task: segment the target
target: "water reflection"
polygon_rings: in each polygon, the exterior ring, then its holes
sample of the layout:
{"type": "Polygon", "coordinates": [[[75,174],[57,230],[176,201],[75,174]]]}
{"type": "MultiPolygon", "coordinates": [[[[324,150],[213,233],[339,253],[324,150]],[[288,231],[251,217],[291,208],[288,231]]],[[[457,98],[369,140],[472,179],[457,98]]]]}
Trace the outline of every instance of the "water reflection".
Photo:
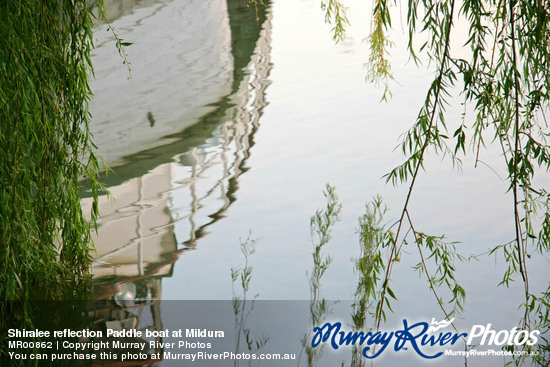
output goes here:
{"type": "MultiPolygon", "coordinates": [[[[327,316],[331,314],[332,310],[331,306],[332,302],[326,300],[322,294],[322,278],[329,267],[332,260],[329,255],[324,254],[323,248],[330,240],[332,231],[335,223],[339,221],[339,217],[342,206],[338,201],[334,187],[327,185],[324,194],[327,201],[326,208],[322,210],[317,211],[310,221],[311,236],[314,246],[314,250],[312,254],[313,260],[313,267],[309,275],[310,299],[309,309],[310,319],[310,329],[323,325],[327,316]]],[[[313,348],[311,342],[311,333],[305,335],[302,340],[302,346],[305,351],[307,358],[307,366],[310,367],[316,366],[322,356],[324,345],[313,348]]]]}
{"type": "MultiPolygon", "coordinates": [[[[102,146],[108,146],[106,158],[116,173],[102,176],[114,200],[102,196],[100,202],[101,217],[98,221],[98,234],[93,237],[97,252],[93,266],[95,298],[120,300],[126,302],[145,298],[161,299],[161,279],[172,275],[174,263],[181,253],[195,247],[197,240],[206,234],[209,226],[221,219],[236,197],[239,176],[247,170],[246,161],[250,156],[255,134],[259,127],[259,119],[266,104],[265,90],[269,83],[271,18],[268,1],[258,8],[248,7],[246,1],[230,0],[222,4],[218,1],[205,2],[195,6],[157,1],[148,8],[141,3],[136,7],[128,5],[120,13],[123,17],[112,22],[120,30],[129,27],[128,32],[138,37],[145,25],[161,22],[166,8],[179,15],[194,9],[197,16],[209,12],[219,17],[219,12],[224,11],[219,32],[227,32],[227,37],[215,36],[220,44],[213,48],[203,44],[200,53],[189,59],[190,45],[172,49],[172,57],[182,61],[175,76],[169,70],[162,70],[162,82],[174,79],[171,85],[151,89],[135,97],[148,108],[150,100],[163,99],[164,104],[147,110],[138,116],[134,103],[124,106],[125,97],[118,101],[117,119],[108,118],[100,119],[95,127],[102,132],[95,134],[100,154],[102,146]],[[217,77],[181,84],[180,74],[200,75],[213,72],[217,77]],[[212,85],[222,86],[216,90],[226,93],[218,101],[212,100],[216,94],[207,92],[212,85]],[[209,65],[208,71],[203,70],[205,59],[223,60],[223,65],[209,65]],[[166,94],[166,89],[176,88],[175,96],[166,94]],[[210,55],[213,49],[223,55],[210,55]],[[195,118],[197,111],[207,112],[195,118]]],[[[137,79],[149,79],[148,87],[158,86],[158,70],[143,69],[136,57],[132,67],[134,76],[139,68],[144,74],[137,79]]],[[[98,80],[111,78],[111,70],[102,75],[100,67],[96,72],[98,80]]],[[[85,193],[82,202],[86,213],[92,203],[85,193]]],[[[201,28],[193,24],[189,27],[201,38],[201,28]]],[[[193,18],[193,14],[185,13],[185,19],[193,18]]]]}
{"type": "MultiPolygon", "coordinates": [[[[232,289],[233,295],[232,300],[235,328],[234,334],[235,344],[235,354],[239,354],[242,348],[248,353],[258,352],[269,341],[269,337],[264,334],[256,335],[248,325],[248,318],[253,311],[255,306],[256,299],[259,295],[257,294],[251,297],[249,293],[250,287],[250,283],[252,279],[253,267],[249,265],[249,257],[254,254],[256,249],[256,239],[251,239],[251,232],[247,239],[240,242],[241,251],[244,257],[245,264],[244,267],[231,267],[232,289]],[[246,346],[246,350],[240,346],[246,346]]],[[[235,359],[233,365],[235,367],[240,366],[240,360],[235,359]]]]}
{"type": "Polygon", "coordinates": [[[114,297],[114,302],[106,301],[94,301],[88,311],[90,318],[90,326],[103,331],[103,337],[92,339],[96,343],[102,343],[101,354],[97,355],[97,359],[93,361],[103,365],[108,361],[123,361],[129,354],[133,356],[132,366],[149,365],[163,359],[163,352],[162,335],[163,327],[161,315],[159,294],[161,283],[161,279],[150,279],[146,282],[124,283],[118,286],[118,291],[114,297]],[[109,329],[121,334],[114,336],[108,336],[105,331],[109,329]],[[155,337],[143,337],[148,333],[155,337]],[[136,331],[142,332],[138,337],[136,331]]]}
{"type": "Polygon", "coordinates": [[[120,17],[112,21],[117,37],[133,44],[124,48],[124,54],[130,65],[123,65],[123,61],[116,49],[114,36],[106,24],[97,26],[93,33],[98,39],[92,58],[96,76],[92,84],[94,97],[91,109],[93,120],[91,128],[98,151],[110,166],[119,166],[130,162],[127,156],[171,142],[165,136],[181,130],[197,122],[200,118],[214,109],[210,105],[231,92],[233,65],[233,56],[231,48],[231,32],[226,0],[207,0],[203,1],[155,1],[148,5],[134,1],[110,4],[107,10],[116,9],[120,17]],[[155,123],[151,126],[150,115],[154,116],[155,123]]]}
{"type": "MultiPolygon", "coordinates": [[[[354,331],[363,331],[368,330],[374,332],[374,327],[368,327],[368,320],[375,321],[375,313],[372,309],[373,303],[376,303],[378,292],[378,281],[385,268],[380,256],[380,246],[385,240],[387,234],[382,223],[387,208],[383,205],[380,197],[375,197],[373,201],[365,206],[365,212],[359,219],[359,226],[358,230],[359,236],[360,253],[359,257],[354,260],[355,264],[354,269],[357,276],[357,284],[351,311],[352,325],[354,331]]],[[[366,366],[366,358],[362,355],[364,346],[354,345],[352,349],[351,363],[351,367],[362,367],[366,366]]],[[[376,351],[372,350],[371,355],[376,351]]]]}
{"type": "MultiPolygon", "coordinates": [[[[151,7],[159,4],[160,3],[165,3],[170,1],[148,0],[127,0],[123,1],[115,0],[103,0],[107,18],[108,21],[111,22],[125,15],[127,15],[141,8],[151,7]]],[[[97,0],[93,1],[94,5],[97,3],[97,0]]]]}

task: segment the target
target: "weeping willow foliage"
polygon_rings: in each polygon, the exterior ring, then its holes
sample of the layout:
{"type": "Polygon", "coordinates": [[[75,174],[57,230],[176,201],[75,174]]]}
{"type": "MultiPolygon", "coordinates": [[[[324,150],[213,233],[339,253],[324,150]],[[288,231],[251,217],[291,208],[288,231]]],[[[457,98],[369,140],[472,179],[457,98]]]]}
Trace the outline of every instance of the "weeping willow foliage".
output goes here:
{"type": "MultiPolygon", "coordinates": [[[[545,0],[526,1],[510,0],[409,0],[407,17],[410,56],[418,62],[425,58],[436,67],[435,75],[416,120],[400,145],[407,159],[387,175],[387,180],[395,183],[409,181],[410,187],[398,225],[394,248],[397,248],[407,226],[413,232],[420,252],[424,247],[434,253],[434,249],[427,247],[413,224],[408,204],[418,175],[428,151],[450,156],[458,163],[457,153],[461,151],[466,154],[471,150],[476,166],[486,144],[495,143],[501,148],[503,163],[507,169],[515,236],[509,243],[495,247],[490,253],[502,252],[508,266],[501,283],[506,286],[518,278],[524,287],[522,327],[526,329],[539,329],[544,336],[550,328],[549,308],[550,300],[548,291],[537,294],[530,285],[527,260],[533,256],[545,256],[550,250],[550,194],[547,187],[535,185],[536,177],[550,172],[550,131],[546,115],[550,110],[550,4],[545,0]],[[474,108],[473,116],[453,124],[445,119],[445,109],[452,89],[458,89],[464,97],[464,103],[474,108]],[[451,42],[457,31],[455,25],[460,17],[469,26],[466,46],[470,51],[469,57],[455,55],[451,42]],[[421,33],[425,40],[419,47],[413,40],[421,33]]],[[[549,340],[544,337],[536,348],[537,355],[531,359],[535,364],[548,365],[549,340]]],[[[394,4],[392,0],[376,0],[375,13],[394,4]]],[[[389,11],[383,10],[382,25],[388,30],[391,26],[389,11]]],[[[516,358],[516,364],[521,364],[524,358],[516,358]]],[[[387,287],[382,288],[382,303],[387,287]]],[[[390,265],[395,255],[394,250],[390,258],[390,265]]],[[[386,278],[392,273],[389,266],[386,278]]]]}
{"type": "Polygon", "coordinates": [[[386,175],[386,179],[394,184],[409,182],[409,189],[399,218],[377,310],[378,326],[382,318],[392,270],[398,259],[399,250],[409,235],[416,244],[421,261],[417,269],[424,273],[445,315],[449,315],[436,292],[439,283],[446,285],[454,303],[464,297],[464,291],[454,285],[453,267],[450,261],[455,253],[451,244],[444,245],[440,237],[427,235],[415,228],[409,202],[414,193],[415,183],[428,152],[450,157],[455,165],[462,163],[459,154],[472,156],[475,165],[482,162],[483,148],[493,144],[500,148],[511,200],[511,212],[514,222],[514,239],[490,249],[489,254],[501,253],[507,265],[500,285],[508,286],[517,279],[523,286],[521,326],[525,329],[539,329],[543,340],[530,350],[535,356],[515,358],[514,363],[519,365],[528,360],[537,365],[548,366],[550,359],[550,281],[543,291],[533,289],[528,269],[531,257],[548,257],[550,250],[550,190],[537,182],[539,178],[547,179],[550,168],[550,131],[548,117],[550,110],[550,2],[546,0],[410,0],[401,3],[396,0],[374,0],[373,5],[368,79],[386,85],[392,78],[388,58],[389,34],[392,27],[390,7],[404,8],[410,58],[417,63],[428,62],[435,70],[434,77],[415,120],[399,145],[406,159],[386,175]],[[475,111],[458,121],[447,121],[446,108],[453,93],[459,92],[465,104],[475,111]],[[460,51],[450,46],[454,37],[463,38],[458,22],[466,23],[467,40],[460,51]],[[435,280],[428,270],[423,251],[436,262],[435,280]]]}
{"type": "MultiPolygon", "coordinates": [[[[89,126],[88,104],[91,94],[88,82],[91,74],[90,52],[92,47],[92,21],[88,0],[47,0],[33,1],[5,0],[0,3],[0,296],[13,306],[2,303],[2,314],[8,311],[5,307],[20,307],[27,299],[58,299],[64,291],[86,280],[93,247],[90,240],[90,225],[84,217],[79,200],[80,180],[85,176],[89,178],[91,189],[96,197],[100,184],[95,180],[99,159],[94,155],[89,126]]],[[[97,206],[93,205],[92,217],[94,223],[97,215],[97,206]]]]}
{"type": "MultiPolygon", "coordinates": [[[[550,132],[547,117],[550,107],[550,9],[548,1],[484,0],[411,0],[408,4],[407,20],[409,37],[409,50],[412,58],[418,62],[424,57],[436,66],[435,76],[414,124],[404,137],[401,147],[407,159],[387,175],[387,180],[395,183],[409,181],[410,187],[396,234],[398,239],[403,224],[409,225],[415,234],[408,205],[419,172],[428,151],[450,156],[458,163],[457,153],[472,151],[477,165],[484,146],[494,141],[501,149],[512,199],[515,237],[507,244],[494,248],[492,252],[502,251],[508,266],[501,283],[505,285],[518,278],[524,285],[523,315],[522,326],[527,329],[536,328],[547,331],[550,325],[547,313],[549,303],[548,292],[536,294],[529,285],[528,260],[532,256],[547,254],[550,249],[550,194],[547,187],[535,185],[535,176],[547,174],[550,169],[550,132]],[[459,89],[464,97],[464,103],[474,108],[473,116],[453,124],[445,120],[447,100],[453,88],[459,89]],[[470,57],[455,56],[451,41],[457,31],[454,25],[460,17],[468,24],[468,37],[465,45],[470,51],[470,57]],[[426,41],[417,48],[413,38],[424,33],[426,41]]],[[[391,27],[390,21],[383,17],[385,27],[391,27]]],[[[384,0],[378,1],[386,4],[381,8],[387,8],[391,2],[384,0]]]]}

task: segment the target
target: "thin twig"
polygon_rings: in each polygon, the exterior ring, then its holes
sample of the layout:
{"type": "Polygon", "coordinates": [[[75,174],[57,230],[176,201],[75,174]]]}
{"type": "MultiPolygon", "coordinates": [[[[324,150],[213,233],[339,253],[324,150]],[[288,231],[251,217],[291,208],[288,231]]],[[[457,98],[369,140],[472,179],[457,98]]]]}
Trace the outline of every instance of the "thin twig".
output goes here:
{"type": "MultiPolygon", "coordinates": [[[[436,290],[431,277],[428,271],[424,256],[418,240],[417,233],[413,226],[412,221],[408,212],[406,209],[406,215],[415,237],[421,260],[423,269],[425,274],[427,278],[431,289],[437,301],[439,306],[444,314],[447,320],[450,320],[450,314],[446,311],[436,290]]],[[[460,333],[453,321],[452,321],[451,324],[457,333],[460,334],[460,333]]],[[[463,336],[462,338],[465,342],[466,339],[463,336]]]]}

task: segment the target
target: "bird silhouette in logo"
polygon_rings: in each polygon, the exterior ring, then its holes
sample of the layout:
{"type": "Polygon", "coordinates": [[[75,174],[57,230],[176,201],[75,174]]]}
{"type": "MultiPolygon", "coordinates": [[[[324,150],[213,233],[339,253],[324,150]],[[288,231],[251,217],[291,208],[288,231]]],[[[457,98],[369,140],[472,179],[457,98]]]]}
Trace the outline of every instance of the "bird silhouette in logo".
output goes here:
{"type": "Polygon", "coordinates": [[[434,332],[440,329],[442,329],[450,325],[454,320],[454,318],[450,320],[446,321],[448,320],[437,321],[433,318],[432,317],[431,326],[430,325],[426,333],[434,332]]]}

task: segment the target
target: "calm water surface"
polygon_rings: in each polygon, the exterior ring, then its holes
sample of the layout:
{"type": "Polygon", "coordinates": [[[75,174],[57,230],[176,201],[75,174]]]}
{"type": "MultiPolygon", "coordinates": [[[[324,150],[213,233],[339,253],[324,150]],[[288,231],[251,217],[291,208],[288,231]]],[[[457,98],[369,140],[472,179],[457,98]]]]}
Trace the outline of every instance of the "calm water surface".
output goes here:
{"type": "MultiPolygon", "coordinates": [[[[408,63],[401,32],[395,32],[392,58],[395,79],[391,103],[379,103],[383,91],[366,82],[364,64],[368,58],[369,7],[364,1],[349,1],[351,26],[344,41],[336,45],[331,37],[331,26],[324,23],[318,1],[267,1],[257,9],[234,0],[130,2],[113,10],[113,23],[123,40],[135,43],[126,49],[131,66],[131,80],[105,26],[98,26],[96,36],[93,128],[98,150],[115,172],[104,177],[113,199],[102,197],[96,259],[93,266],[97,299],[152,298],[167,300],[232,299],[231,268],[245,265],[240,243],[249,237],[256,240],[256,253],[248,258],[253,269],[250,292],[265,300],[306,300],[310,298],[308,275],[313,268],[310,217],[326,204],[322,192],[327,182],[334,186],[344,209],[324,250],[333,260],[322,280],[322,294],[328,299],[352,300],[357,282],[352,260],[359,255],[357,227],[366,202],[379,193],[388,206],[387,223],[397,220],[408,186],[392,187],[380,178],[403,159],[399,151],[394,149],[401,134],[413,123],[434,71],[408,63]]],[[[410,208],[417,229],[430,234],[445,234],[450,241],[461,241],[460,252],[466,256],[483,253],[490,247],[513,239],[512,204],[505,184],[494,171],[482,165],[475,170],[471,159],[466,159],[461,173],[449,161],[429,156],[425,173],[420,174],[410,208]]],[[[466,328],[476,323],[492,322],[496,329],[516,326],[522,289],[519,283],[510,289],[496,288],[504,270],[502,259],[482,257],[477,261],[457,265],[458,279],[467,292],[464,318],[456,322],[466,328]]],[[[427,320],[443,318],[425,282],[410,267],[419,260],[412,246],[394,269],[391,282],[400,301],[393,303],[395,314],[389,316],[388,325],[398,325],[402,318],[427,320]]],[[[542,289],[549,276],[547,261],[534,259],[529,265],[532,289],[542,289]]],[[[482,159],[505,178],[497,151],[483,151],[482,159]]],[[[449,121],[458,121],[463,108],[456,98],[456,108],[449,109],[449,121]]],[[[85,197],[82,205],[89,207],[89,199],[85,197]]]]}

